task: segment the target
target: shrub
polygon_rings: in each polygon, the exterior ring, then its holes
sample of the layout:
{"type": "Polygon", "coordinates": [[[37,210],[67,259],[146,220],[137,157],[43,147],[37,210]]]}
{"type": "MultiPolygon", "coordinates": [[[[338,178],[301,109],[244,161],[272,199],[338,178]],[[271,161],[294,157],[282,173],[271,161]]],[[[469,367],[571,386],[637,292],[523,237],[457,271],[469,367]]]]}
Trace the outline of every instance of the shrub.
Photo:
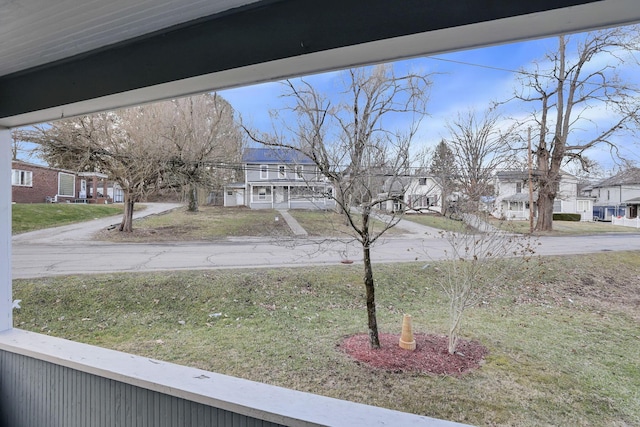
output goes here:
{"type": "Polygon", "coordinates": [[[553,216],[553,220],[556,221],[580,221],[581,219],[581,214],[577,213],[554,213],[553,216]]]}

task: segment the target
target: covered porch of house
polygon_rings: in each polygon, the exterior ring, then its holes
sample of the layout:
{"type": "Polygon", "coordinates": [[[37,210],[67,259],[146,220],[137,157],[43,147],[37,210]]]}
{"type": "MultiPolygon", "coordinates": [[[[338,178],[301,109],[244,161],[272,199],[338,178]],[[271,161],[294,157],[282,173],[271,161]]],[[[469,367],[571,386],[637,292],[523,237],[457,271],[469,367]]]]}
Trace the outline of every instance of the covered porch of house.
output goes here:
{"type": "Polygon", "coordinates": [[[636,197],[623,201],[626,206],[626,213],[625,217],[629,219],[634,219],[640,217],[640,197],[636,197]]]}
{"type": "Polygon", "coordinates": [[[0,424],[21,427],[52,425],[70,427],[96,426],[176,427],[185,426],[374,426],[391,425],[445,427],[456,423],[294,391],[96,347],[14,328],[11,261],[11,128],[193,94],[362,65],[640,21],[640,11],[635,0],[549,0],[525,2],[477,0],[464,2],[463,8],[445,2],[417,0],[398,3],[385,0],[325,1],[300,0],[264,1],[98,0],[18,0],[0,3],[0,13],[3,18],[0,71],[0,424]]]}
{"type": "Polygon", "coordinates": [[[108,194],[108,175],[96,172],[83,172],[78,174],[80,181],[80,187],[76,201],[76,203],[108,204],[113,202],[111,198],[108,194]]]}
{"type": "Polygon", "coordinates": [[[613,225],[618,225],[628,227],[632,227],[640,230],[640,197],[636,197],[623,201],[624,209],[624,215],[612,215],[611,220],[613,225]]]}
{"type": "MultiPolygon", "coordinates": [[[[531,215],[529,194],[525,193],[518,193],[505,197],[501,201],[501,209],[498,215],[508,220],[529,220],[531,215]]],[[[537,210],[534,201],[533,215],[535,217],[537,210]]],[[[534,192],[533,200],[537,200],[537,193],[534,192]]]]}

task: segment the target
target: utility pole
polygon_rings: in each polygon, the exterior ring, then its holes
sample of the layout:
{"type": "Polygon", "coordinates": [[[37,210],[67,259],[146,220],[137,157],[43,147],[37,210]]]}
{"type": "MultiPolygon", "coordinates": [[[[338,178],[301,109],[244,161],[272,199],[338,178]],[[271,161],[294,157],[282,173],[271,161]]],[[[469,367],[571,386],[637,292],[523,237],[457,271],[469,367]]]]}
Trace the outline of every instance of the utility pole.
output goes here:
{"type": "Polygon", "coordinates": [[[529,194],[529,214],[530,230],[530,234],[532,234],[534,229],[533,203],[533,194],[532,171],[532,162],[531,139],[531,126],[528,129],[528,143],[527,147],[528,151],[528,172],[529,194]]]}

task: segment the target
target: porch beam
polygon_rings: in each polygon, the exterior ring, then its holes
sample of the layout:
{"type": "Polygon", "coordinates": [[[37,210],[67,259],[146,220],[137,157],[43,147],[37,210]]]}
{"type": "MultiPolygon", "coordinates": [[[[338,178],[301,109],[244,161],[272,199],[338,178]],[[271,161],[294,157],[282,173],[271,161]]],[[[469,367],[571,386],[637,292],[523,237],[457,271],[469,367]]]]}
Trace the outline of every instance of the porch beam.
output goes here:
{"type": "Polygon", "coordinates": [[[10,330],[13,326],[12,307],[11,247],[11,203],[12,199],[11,190],[11,142],[12,142],[10,129],[0,127],[0,331],[10,330]]]}

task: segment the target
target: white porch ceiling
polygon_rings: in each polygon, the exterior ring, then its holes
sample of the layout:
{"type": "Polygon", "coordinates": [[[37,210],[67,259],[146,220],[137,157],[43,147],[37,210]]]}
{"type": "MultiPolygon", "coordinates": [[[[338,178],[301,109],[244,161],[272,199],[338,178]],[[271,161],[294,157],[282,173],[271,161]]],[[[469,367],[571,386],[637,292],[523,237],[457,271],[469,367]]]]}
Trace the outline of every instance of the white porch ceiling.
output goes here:
{"type": "Polygon", "coordinates": [[[258,0],[69,0],[0,0],[0,76],[70,57],[129,39],[151,33],[199,18],[215,14],[251,3],[258,0]]]}

